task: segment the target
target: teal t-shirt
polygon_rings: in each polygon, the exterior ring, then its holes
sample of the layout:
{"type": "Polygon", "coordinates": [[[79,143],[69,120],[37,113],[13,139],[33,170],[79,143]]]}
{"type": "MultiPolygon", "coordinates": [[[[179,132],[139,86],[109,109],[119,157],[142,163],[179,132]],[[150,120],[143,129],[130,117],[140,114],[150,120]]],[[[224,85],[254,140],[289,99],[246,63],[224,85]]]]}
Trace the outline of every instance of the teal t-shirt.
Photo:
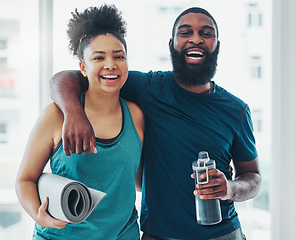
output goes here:
{"type": "Polygon", "coordinates": [[[89,156],[73,154],[69,158],[64,154],[62,144],[55,149],[50,160],[51,169],[53,173],[65,177],[82,182],[88,187],[102,191],[107,194],[85,221],[79,224],[68,223],[64,229],[43,228],[36,223],[35,227],[33,239],[70,240],[79,240],[83,239],[92,240],[113,240],[117,239],[128,240],[139,240],[139,227],[137,222],[138,216],[134,205],[136,197],[135,188],[135,176],[140,161],[142,146],[141,141],[135,127],[127,105],[124,100],[121,99],[123,114],[123,127],[121,132],[113,143],[105,144],[97,141],[97,154],[92,153],[89,156]]]}
{"type": "Polygon", "coordinates": [[[228,234],[240,227],[238,216],[232,201],[220,201],[223,218],[222,223],[211,226],[205,226],[197,224],[196,220],[194,188],[194,181],[190,176],[192,172],[192,162],[197,160],[198,151],[207,151],[210,157],[216,161],[217,168],[225,173],[226,177],[231,178],[228,170],[230,161],[251,161],[257,157],[250,111],[247,104],[221,87],[214,83],[214,92],[205,95],[190,92],[182,88],[176,83],[172,72],[154,72],[144,73],[131,71],[120,96],[137,103],[145,114],[145,135],[143,151],[143,167],[144,171],[143,180],[141,216],[141,231],[156,236],[184,240],[209,239],[228,234]]]}

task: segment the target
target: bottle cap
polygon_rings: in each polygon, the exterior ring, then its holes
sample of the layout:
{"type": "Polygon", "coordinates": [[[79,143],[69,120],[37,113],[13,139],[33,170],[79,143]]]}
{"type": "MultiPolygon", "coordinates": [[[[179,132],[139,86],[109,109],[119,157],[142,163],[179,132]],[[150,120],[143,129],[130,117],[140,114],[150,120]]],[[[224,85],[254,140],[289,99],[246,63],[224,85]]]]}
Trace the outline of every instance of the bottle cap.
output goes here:
{"type": "Polygon", "coordinates": [[[204,151],[202,151],[198,153],[198,159],[208,159],[209,157],[208,152],[204,151]]]}

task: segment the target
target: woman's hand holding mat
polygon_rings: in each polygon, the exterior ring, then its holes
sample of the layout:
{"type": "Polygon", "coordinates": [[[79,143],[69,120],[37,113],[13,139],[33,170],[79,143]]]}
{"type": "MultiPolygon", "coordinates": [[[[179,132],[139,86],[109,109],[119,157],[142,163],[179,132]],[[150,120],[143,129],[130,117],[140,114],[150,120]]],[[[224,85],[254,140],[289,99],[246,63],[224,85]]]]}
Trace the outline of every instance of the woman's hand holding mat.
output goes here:
{"type": "Polygon", "coordinates": [[[48,197],[49,201],[47,209],[51,216],[57,219],[68,222],[75,223],[79,223],[83,221],[90,215],[93,210],[106,194],[103,192],[87,187],[83,183],[69,179],[64,177],[49,173],[43,173],[40,177],[38,181],[38,192],[42,205],[45,200],[46,202],[46,197],[48,197]]]}

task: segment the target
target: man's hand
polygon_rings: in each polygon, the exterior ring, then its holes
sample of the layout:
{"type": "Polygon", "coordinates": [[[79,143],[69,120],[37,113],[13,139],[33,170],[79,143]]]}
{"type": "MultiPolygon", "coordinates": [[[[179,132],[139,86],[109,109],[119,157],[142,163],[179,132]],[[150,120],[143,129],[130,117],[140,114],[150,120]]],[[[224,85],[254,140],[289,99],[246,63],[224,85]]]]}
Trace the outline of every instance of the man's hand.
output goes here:
{"type": "Polygon", "coordinates": [[[93,130],[88,120],[82,107],[80,98],[83,91],[87,90],[88,86],[88,79],[83,76],[80,71],[76,70],[69,70],[56,73],[50,80],[50,90],[51,96],[54,101],[63,113],[64,115],[64,120],[63,131],[62,135],[64,151],[67,156],[69,156],[74,153],[81,154],[85,151],[85,155],[89,155],[91,153],[91,149],[96,154],[96,143],[93,130]]]}
{"type": "MultiPolygon", "coordinates": [[[[261,176],[259,170],[258,161],[258,157],[250,161],[244,162],[234,161],[235,176],[233,180],[229,180],[225,177],[224,173],[216,169],[212,169],[208,171],[210,180],[208,184],[197,184],[196,188],[198,188],[194,191],[194,195],[199,195],[203,199],[208,199],[219,198],[222,200],[230,200],[238,202],[242,202],[255,197],[258,193],[260,189],[261,180],[261,176]]],[[[206,178],[205,173],[201,174],[201,178],[206,178]]],[[[190,177],[194,178],[193,173],[190,177]]]]}
{"type": "Polygon", "coordinates": [[[71,114],[64,116],[63,133],[63,146],[65,154],[68,156],[75,153],[80,154],[85,153],[85,155],[90,155],[91,151],[97,154],[96,146],[96,142],[93,129],[84,112],[82,113],[78,113],[72,112],[71,114]]]}
{"type": "MultiPolygon", "coordinates": [[[[210,181],[206,184],[197,184],[196,186],[196,190],[194,191],[194,195],[198,196],[199,195],[201,199],[211,199],[220,198],[221,200],[225,200],[230,199],[233,195],[233,190],[231,182],[231,180],[227,180],[223,172],[222,172],[217,169],[212,169],[208,171],[210,181]]],[[[202,179],[206,179],[206,173],[204,173],[200,175],[201,180],[202,179]]],[[[193,173],[190,177],[194,177],[193,173]]]]}

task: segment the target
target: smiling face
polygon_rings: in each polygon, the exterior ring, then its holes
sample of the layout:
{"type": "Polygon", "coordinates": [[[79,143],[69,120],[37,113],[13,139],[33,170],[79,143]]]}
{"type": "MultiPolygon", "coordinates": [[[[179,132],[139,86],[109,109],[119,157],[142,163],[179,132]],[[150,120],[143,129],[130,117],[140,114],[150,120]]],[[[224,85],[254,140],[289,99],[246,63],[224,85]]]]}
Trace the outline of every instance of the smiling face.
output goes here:
{"type": "Polygon", "coordinates": [[[192,87],[201,86],[209,83],[215,74],[217,65],[217,59],[219,51],[219,43],[217,39],[217,31],[216,26],[211,18],[204,14],[200,13],[194,13],[190,12],[181,17],[175,26],[173,38],[170,41],[170,48],[171,56],[175,78],[179,83],[187,87],[192,87]]]}
{"type": "Polygon", "coordinates": [[[104,35],[100,35],[92,39],[90,43],[84,50],[84,61],[79,63],[81,71],[83,75],[88,77],[89,83],[89,89],[93,89],[102,93],[119,93],[120,89],[124,84],[127,78],[128,74],[128,68],[125,49],[123,45],[116,37],[111,34],[104,35]]]}
{"type": "Polygon", "coordinates": [[[217,30],[213,21],[211,18],[201,13],[188,13],[180,18],[179,22],[176,26],[175,31],[175,35],[173,41],[169,44],[173,44],[174,49],[181,53],[183,50],[185,53],[185,59],[188,64],[202,64],[208,54],[213,53],[217,46],[217,30]]]}

